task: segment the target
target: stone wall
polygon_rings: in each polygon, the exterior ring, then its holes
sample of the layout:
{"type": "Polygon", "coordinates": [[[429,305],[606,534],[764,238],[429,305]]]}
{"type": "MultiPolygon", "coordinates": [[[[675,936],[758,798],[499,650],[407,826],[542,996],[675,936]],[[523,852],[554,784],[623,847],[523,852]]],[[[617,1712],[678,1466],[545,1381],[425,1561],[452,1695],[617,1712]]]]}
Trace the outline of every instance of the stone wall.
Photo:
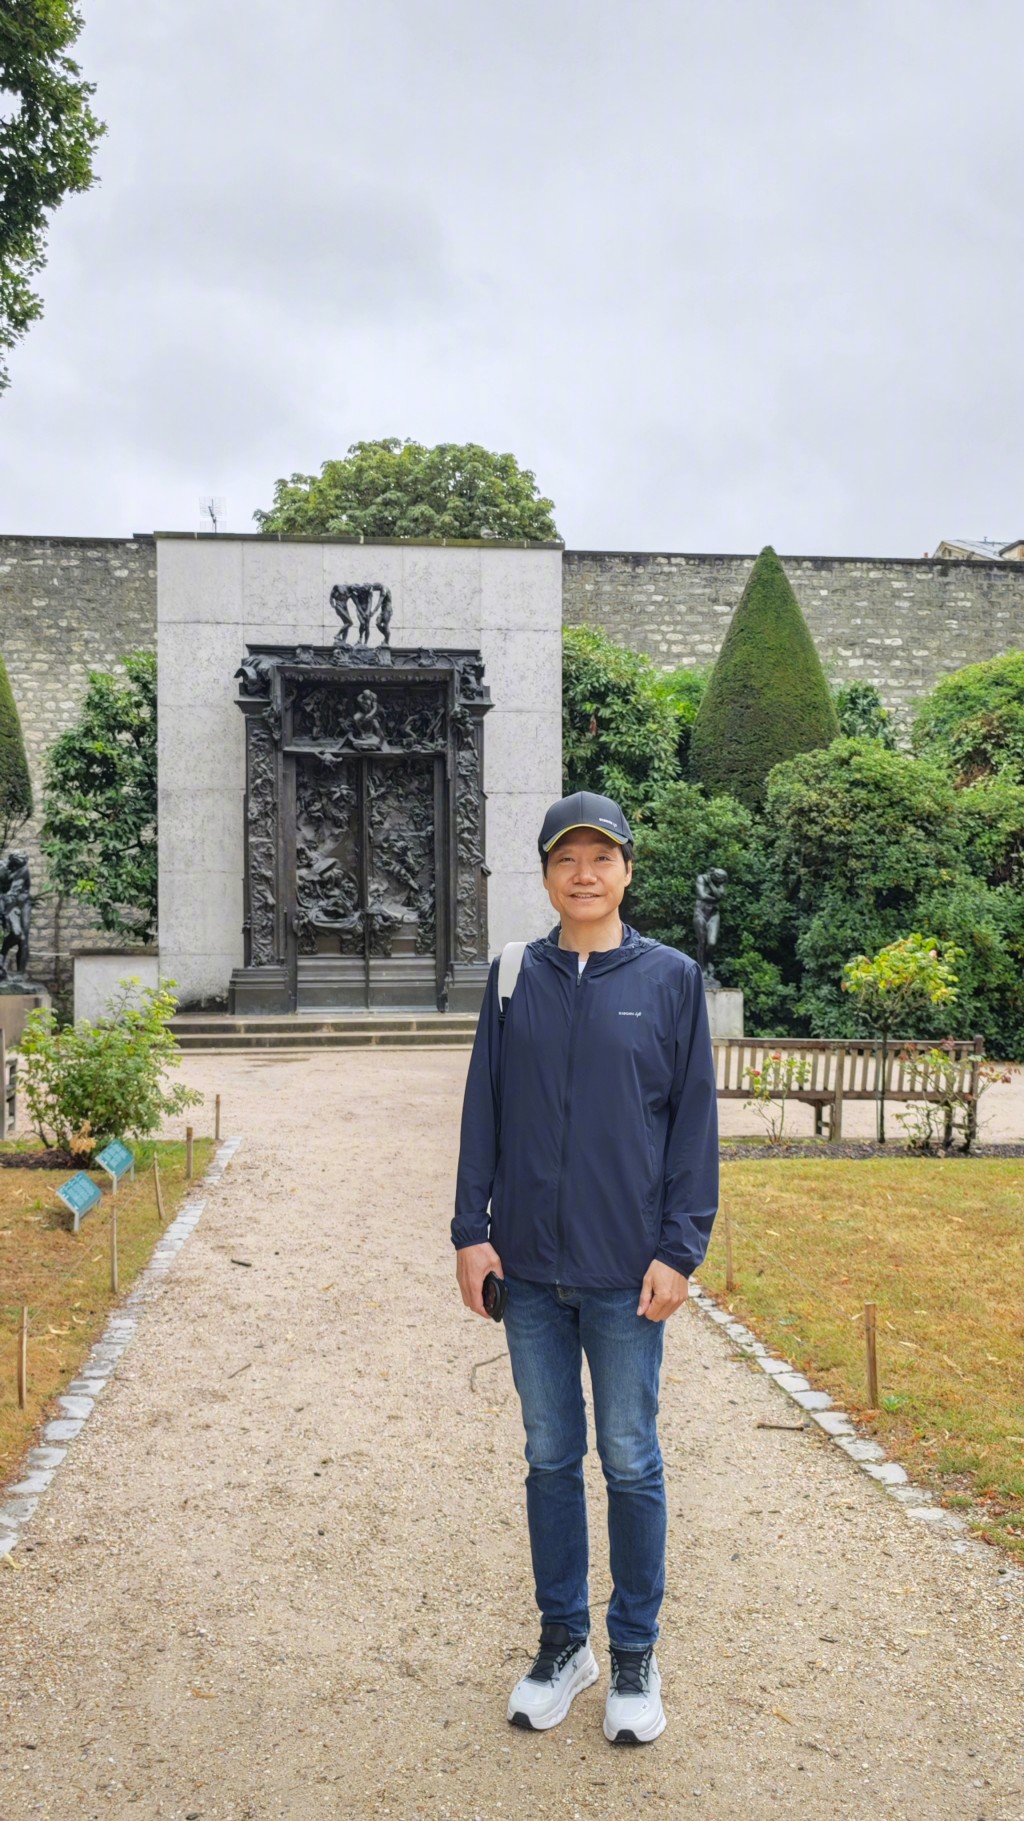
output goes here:
{"type": "MultiPolygon", "coordinates": [[[[154,538],[112,539],[38,538],[0,536],[0,646],[21,720],[38,816],[19,839],[31,856],[35,901],[31,961],[31,973],[53,989],[58,985],[55,957],[54,899],[43,891],[43,873],[36,839],[42,796],[42,765],[46,748],[77,716],[91,670],[114,671],[129,651],[156,648],[156,552],[154,538]]],[[[66,958],[73,943],[89,935],[92,927],[85,906],[69,903],[61,915],[60,952],[66,958]]]]}
{"type": "MultiPolygon", "coordinates": [[[[784,556],[782,560],[802,607],[827,673],[833,681],[871,681],[905,726],[912,703],[929,690],[944,673],[1024,645],[1024,563],[784,556]]],[[[563,617],[566,624],[596,624],[618,642],[649,654],[661,668],[711,666],[753,563],[753,556],[566,551],[563,562],[563,617]]]]}

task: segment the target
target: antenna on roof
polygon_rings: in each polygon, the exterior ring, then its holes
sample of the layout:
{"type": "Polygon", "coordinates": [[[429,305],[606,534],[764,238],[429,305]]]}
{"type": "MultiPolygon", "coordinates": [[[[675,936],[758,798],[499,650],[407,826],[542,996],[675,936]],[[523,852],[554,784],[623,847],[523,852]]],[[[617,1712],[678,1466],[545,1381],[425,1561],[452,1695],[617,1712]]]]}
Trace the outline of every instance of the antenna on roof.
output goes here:
{"type": "Polygon", "coordinates": [[[200,516],[201,514],[200,531],[215,533],[224,529],[225,513],[225,499],[220,496],[201,496],[199,502],[200,516]]]}

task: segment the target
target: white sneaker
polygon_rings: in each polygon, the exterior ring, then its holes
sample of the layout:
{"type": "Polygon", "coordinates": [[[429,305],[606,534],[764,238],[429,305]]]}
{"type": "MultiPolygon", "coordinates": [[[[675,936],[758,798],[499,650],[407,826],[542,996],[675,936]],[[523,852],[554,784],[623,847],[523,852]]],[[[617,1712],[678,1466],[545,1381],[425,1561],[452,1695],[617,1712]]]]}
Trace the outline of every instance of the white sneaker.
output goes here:
{"type": "Polygon", "coordinates": [[[666,1719],[661,1699],[661,1680],[652,1646],[642,1650],[619,1650],[611,1647],[612,1677],[607,1698],[603,1727],[605,1736],[611,1743],[640,1744],[652,1741],[666,1729],[666,1719]]]}
{"type": "Polygon", "coordinates": [[[568,1628],[564,1624],[551,1623],[542,1626],[540,1648],[532,1668],[516,1685],[509,1698],[507,1717],[511,1725],[530,1730],[546,1730],[559,1724],[566,1716],[576,1695],[598,1680],[599,1668],[587,1639],[571,1639],[568,1628]]]}

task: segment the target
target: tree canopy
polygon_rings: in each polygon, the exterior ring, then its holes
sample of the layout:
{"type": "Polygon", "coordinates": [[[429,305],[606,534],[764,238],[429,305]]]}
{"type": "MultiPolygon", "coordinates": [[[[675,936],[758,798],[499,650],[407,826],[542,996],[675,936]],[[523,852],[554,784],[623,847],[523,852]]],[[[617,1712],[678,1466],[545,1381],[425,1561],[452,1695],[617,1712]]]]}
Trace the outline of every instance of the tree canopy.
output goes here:
{"type": "Polygon", "coordinates": [[[44,265],[46,219],[69,193],[86,191],[93,183],[92,155],[104,128],[91,111],[90,102],[95,86],[82,80],[80,69],[67,53],[82,31],[81,15],[71,0],[6,0],[0,12],[0,184],[0,392],[10,382],[5,356],[42,312],[42,300],[31,284],[44,265]]]}
{"type": "Polygon", "coordinates": [[[140,652],[126,657],[123,677],[92,671],[78,722],[59,736],[48,752],[41,840],[51,885],[92,905],[101,929],[145,942],[155,933],[157,905],[156,658],[140,652]]]}
{"type": "Polygon", "coordinates": [[[969,665],[944,678],[919,705],[913,723],[913,745],[918,754],[947,763],[960,786],[997,773],[1024,785],[1024,650],[1016,650],[983,662],[969,665]]]}
{"type": "Polygon", "coordinates": [[[0,655],[0,857],[32,813],[32,790],[19,717],[3,659],[0,655]]]}
{"type": "Polygon", "coordinates": [[[727,791],[752,808],[762,799],[766,777],[775,765],[805,751],[828,746],[840,733],[837,713],[813,640],[780,559],[769,545],[756,559],[734,614],[693,725],[690,749],[690,775],[714,794],[727,791]]]}
{"type": "Polygon", "coordinates": [[[534,473],[520,468],[512,454],[495,454],[476,444],[440,444],[430,448],[409,439],[386,438],[352,444],[345,459],[325,461],[319,476],[296,474],[276,482],[272,507],[253,514],[262,533],[466,540],[545,541],[557,539],[552,500],[539,496],[534,473]]]}
{"type": "Polygon", "coordinates": [[[631,818],[656,791],[678,776],[679,714],[673,697],[650,659],[616,643],[596,627],[567,627],[563,634],[563,787],[567,794],[585,788],[614,798],[631,818]]]}

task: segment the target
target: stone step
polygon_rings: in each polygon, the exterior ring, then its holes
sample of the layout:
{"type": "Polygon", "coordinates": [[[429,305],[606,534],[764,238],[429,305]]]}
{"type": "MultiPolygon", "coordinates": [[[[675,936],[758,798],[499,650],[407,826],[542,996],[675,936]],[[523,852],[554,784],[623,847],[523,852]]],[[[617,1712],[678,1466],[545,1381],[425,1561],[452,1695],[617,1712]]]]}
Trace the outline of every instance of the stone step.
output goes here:
{"type": "Polygon", "coordinates": [[[464,1015],[376,1015],[350,1014],[330,1018],[273,1016],[236,1018],[225,1016],[180,1015],[170,1026],[182,1051],[213,1050],[274,1050],[301,1051],[328,1048],[374,1047],[429,1048],[471,1048],[476,1028],[476,1017],[464,1015]]]}

